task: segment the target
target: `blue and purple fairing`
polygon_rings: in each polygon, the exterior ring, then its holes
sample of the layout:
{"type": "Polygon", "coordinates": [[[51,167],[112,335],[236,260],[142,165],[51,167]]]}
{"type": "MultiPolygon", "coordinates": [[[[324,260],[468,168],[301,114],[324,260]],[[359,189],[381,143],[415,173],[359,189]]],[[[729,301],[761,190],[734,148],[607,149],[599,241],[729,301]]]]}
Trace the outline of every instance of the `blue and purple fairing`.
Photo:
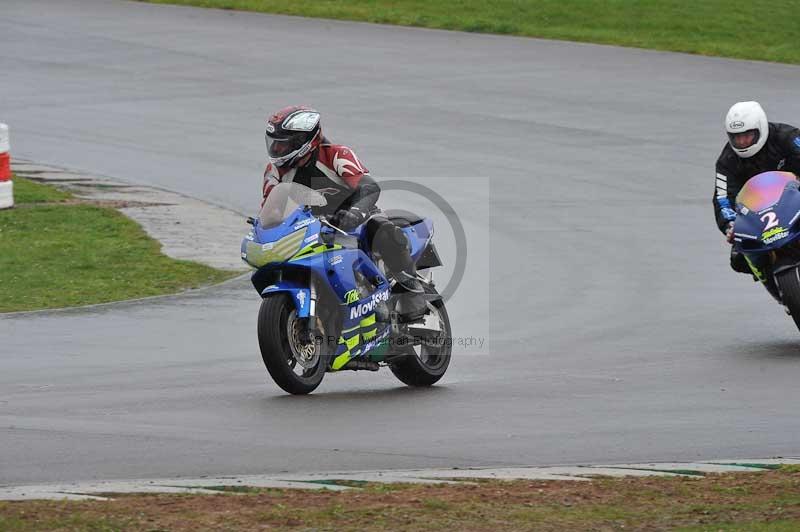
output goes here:
{"type": "Polygon", "coordinates": [[[772,171],[759,174],[748,180],[736,197],[736,216],[734,228],[734,245],[737,250],[748,254],[765,253],[779,249],[796,240],[800,234],[800,183],[792,172],[772,171]]]}

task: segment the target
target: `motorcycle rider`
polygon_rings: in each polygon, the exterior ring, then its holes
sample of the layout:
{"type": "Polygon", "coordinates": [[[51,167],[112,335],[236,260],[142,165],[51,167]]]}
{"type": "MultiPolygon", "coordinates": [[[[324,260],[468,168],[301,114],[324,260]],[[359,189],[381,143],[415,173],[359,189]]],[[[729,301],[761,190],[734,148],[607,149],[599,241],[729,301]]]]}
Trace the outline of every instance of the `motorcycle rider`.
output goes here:
{"type": "MultiPolygon", "coordinates": [[[[759,173],[778,170],[792,172],[800,176],[800,130],[788,124],[768,122],[766,114],[758,102],[749,101],[735,103],[726,114],[725,127],[728,139],[716,163],[716,180],[713,204],[718,227],[726,236],[727,242],[732,243],[736,213],[734,209],[736,196],[747,181],[759,173]]],[[[772,276],[768,273],[769,263],[767,256],[757,255],[745,256],[731,248],[730,265],[735,271],[755,275],[776,300],[781,301],[780,294],[772,276]]]]}
{"type": "Polygon", "coordinates": [[[376,206],[381,189],[352,150],[346,146],[331,143],[323,136],[320,123],[320,114],[314,109],[304,106],[289,106],[278,111],[268,118],[265,137],[269,162],[264,173],[262,194],[265,201],[272,188],[280,182],[295,182],[316,190],[326,196],[327,206],[315,209],[315,214],[327,216],[330,223],[349,233],[364,223],[368,247],[382,256],[389,274],[408,294],[402,301],[401,321],[408,322],[420,319],[426,312],[424,289],[417,274],[415,263],[410,254],[410,243],[401,229],[390,221],[376,206]]]}

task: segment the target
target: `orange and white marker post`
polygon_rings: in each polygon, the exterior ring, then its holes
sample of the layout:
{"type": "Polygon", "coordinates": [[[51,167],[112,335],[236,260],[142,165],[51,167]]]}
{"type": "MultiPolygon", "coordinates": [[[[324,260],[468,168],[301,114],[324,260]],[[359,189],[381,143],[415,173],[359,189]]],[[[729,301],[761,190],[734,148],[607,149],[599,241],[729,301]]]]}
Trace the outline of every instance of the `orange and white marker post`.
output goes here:
{"type": "Polygon", "coordinates": [[[12,208],[14,204],[13,191],[13,186],[10,162],[10,146],[8,125],[0,123],[0,209],[12,208]]]}

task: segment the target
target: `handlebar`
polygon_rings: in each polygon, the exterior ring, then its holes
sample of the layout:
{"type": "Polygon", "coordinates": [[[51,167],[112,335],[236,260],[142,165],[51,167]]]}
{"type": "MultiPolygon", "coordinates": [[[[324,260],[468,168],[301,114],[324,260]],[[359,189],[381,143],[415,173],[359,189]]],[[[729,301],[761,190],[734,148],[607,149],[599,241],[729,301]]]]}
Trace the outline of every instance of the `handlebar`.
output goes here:
{"type": "MultiPolygon", "coordinates": [[[[334,225],[324,216],[318,216],[318,218],[323,225],[327,226],[344,235],[349,236],[349,234],[338,227],[334,225]]],[[[256,220],[254,217],[248,216],[246,219],[246,223],[252,226],[255,226],[256,220]]]]}
{"type": "Polygon", "coordinates": [[[327,218],[322,216],[318,217],[318,218],[322,224],[327,226],[344,235],[349,236],[349,233],[346,232],[329,222],[327,218]]]}

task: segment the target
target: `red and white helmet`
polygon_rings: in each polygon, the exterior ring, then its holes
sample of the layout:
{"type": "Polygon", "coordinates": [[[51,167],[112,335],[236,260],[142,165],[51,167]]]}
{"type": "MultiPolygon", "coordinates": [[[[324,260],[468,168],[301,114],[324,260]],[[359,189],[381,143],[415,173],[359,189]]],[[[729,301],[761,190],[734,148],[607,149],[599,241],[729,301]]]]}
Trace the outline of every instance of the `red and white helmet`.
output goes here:
{"type": "Polygon", "coordinates": [[[769,126],[766,114],[758,102],[749,101],[747,102],[739,102],[733,105],[728,112],[725,119],[725,128],[729,138],[729,145],[740,158],[750,158],[760,151],[767,141],[769,130],[769,126]]]}
{"type": "Polygon", "coordinates": [[[320,113],[313,109],[303,106],[290,106],[278,111],[268,119],[265,133],[267,151],[270,163],[276,167],[286,170],[296,167],[306,156],[318,148],[321,142],[320,113]]]}

